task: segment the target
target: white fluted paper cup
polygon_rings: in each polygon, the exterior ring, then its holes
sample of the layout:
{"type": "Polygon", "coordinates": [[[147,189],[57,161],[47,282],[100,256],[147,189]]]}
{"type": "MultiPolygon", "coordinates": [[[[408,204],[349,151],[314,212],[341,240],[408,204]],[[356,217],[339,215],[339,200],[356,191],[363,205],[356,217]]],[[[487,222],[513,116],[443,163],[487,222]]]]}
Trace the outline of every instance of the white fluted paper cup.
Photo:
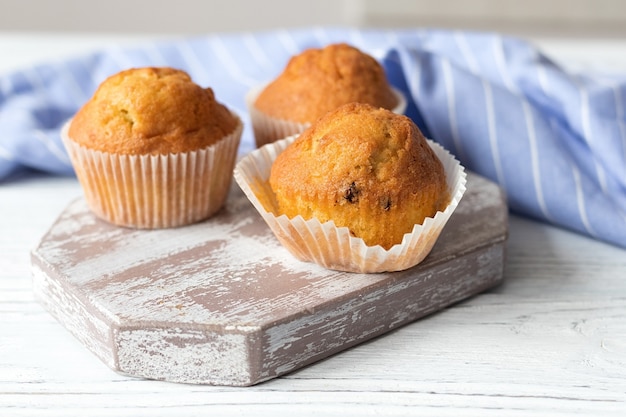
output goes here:
{"type": "Polygon", "coordinates": [[[201,221],[215,214],[223,205],[228,194],[243,128],[241,120],[237,117],[239,123],[233,132],[208,147],[193,151],[160,155],[124,155],[92,150],[78,144],[69,137],[68,132],[71,120],[64,125],[61,135],[84,193],[87,205],[97,216],[115,225],[145,229],[178,227],[201,221]]]}
{"type": "MultiPolygon", "coordinates": [[[[310,127],[311,123],[301,123],[278,118],[272,117],[257,109],[254,104],[258,96],[262,92],[266,85],[250,89],[244,98],[248,109],[257,148],[280,139],[293,135],[298,134],[310,127]]],[[[399,90],[392,87],[392,91],[398,102],[396,106],[391,110],[397,114],[404,114],[407,106],[407,100],[403,93],[399,90]]]]}
{"type": "Polygon", "coordinates": [[[450,201],[445,209],[436,213],[434,217],[427,217],[422,224],[416,224],[411,232],[404,235],[402,242],[395,245],[387,250],[379,246],[367,246],[362,239],[351,235],[347,227],[338,227],[331,221],[322,223],[315,219],[304,219],[301,215],[290,219],[285,215],[280,214],[275,196],[269,184],[271,166],[278,155],[297,138],[297,134],[266,145],[253,151],[238,162],[234,171],[235,180],[261,215],[282,245],[297,258],[303,261],[314,262],[326,268],[349,272],[372,273],[404,270],[419,264],[431,250],[448,220],[458,205],[466,189],[466,174],[462,165],[447,150],[429,139],[428,143],[442,163],[445,171],[450,201]]]}

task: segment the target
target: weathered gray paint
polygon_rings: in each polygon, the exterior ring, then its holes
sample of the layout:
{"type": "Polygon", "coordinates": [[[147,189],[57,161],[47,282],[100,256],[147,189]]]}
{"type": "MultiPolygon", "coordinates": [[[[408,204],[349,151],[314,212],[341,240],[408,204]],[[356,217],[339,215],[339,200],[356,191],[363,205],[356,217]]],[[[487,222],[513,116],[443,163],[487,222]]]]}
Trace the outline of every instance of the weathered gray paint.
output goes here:
{"type": "Polygon", "coordinates": [[[465,194],[429,256],[420,264],[408,270],[394,273],[358,274],[327,270],[317,265],[298,261],[280,245],[258,213],[239,189],[233,186],[225,207],[215,217],[198,224],[175,229],[137,230],[113,226],[95,217],[81,198],[70,204],[32,252],[34,291],[41,303],[74,335],[112,369],[128,375],[169,381],[223,385],[251,385],[294,370],[434,312],[499,283],[502,279],[507,228],[507,211],[503,194],[494,184],[470,172],[465,194]]]}

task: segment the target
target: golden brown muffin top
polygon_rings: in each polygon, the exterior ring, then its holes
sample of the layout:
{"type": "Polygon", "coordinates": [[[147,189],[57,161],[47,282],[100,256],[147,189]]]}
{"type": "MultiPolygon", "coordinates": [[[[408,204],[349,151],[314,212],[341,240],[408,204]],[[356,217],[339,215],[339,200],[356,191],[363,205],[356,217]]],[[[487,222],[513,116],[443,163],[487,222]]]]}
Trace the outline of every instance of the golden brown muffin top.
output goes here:
{"type": "Polygon", "coordinates": [[[352,102],[360,102],[391,109],[397,105],[397,99],[394,95],[386,77],[383,67],[371,56],[345,43],[329,45],[321,49],[309,49],[291,58],[283,72],[260,93],[255,102],[257,109],[273,117],[298,122],[313,122],[322,115],[344,104],[352,102]]]}
{"type": "Polygon", "coordinates": [[[281,212],[291,218],[299,214],[306,219],[315,217],[322,221],[334,220],[337,225],[349,227],[353,234],[364,239],[367,245],[379,244],[386,248],[400,242],[404,233],[410,232],[415,224],[421,224],[425,217],[432,217],[437,211],[445,209],[449,201],[444,169],[417,126],[407,117],[365,104],[351,103],[340,107],[321,118],[311,127],[301,134],[275,161],[271,169],[270,184],[276,195],[281,212]]]}
{"type": "Polygon", "coordinates": [[[130,68],[108,78],[100,85],[91,99],[77,112],[70,125],[68,134],[70,138],[84,147],[109,153],[126,154],[165,154],[197,150],[211,145],[235,130],[239,120],[228,109],[217,101],[211,88],[203,88],[193,82],[187,72],[167,67],[130,68]]]}

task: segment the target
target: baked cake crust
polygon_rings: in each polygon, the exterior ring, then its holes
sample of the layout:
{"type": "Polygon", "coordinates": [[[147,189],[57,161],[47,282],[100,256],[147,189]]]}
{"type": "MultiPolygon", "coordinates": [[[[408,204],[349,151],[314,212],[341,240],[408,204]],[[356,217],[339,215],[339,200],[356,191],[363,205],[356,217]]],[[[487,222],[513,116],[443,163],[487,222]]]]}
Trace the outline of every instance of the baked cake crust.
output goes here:
{"type": "Polygon", "coordinates": [[[216,101],[214,93],[211,88],[203,88],[194,83],[186,72],[168,67],[129,68],[106,79],[99,87],[91,99],[77,112],[70,125],[69,134],[73,141],[89,149],[110,153],[134,155],[179,153],[201,149],[209,146],[235,130],[238,121],[225,106],[216,101]]]}
{"type": "Polygon", "coordinates": [[[352,102],[361,102],[388,109],[392,109],[398,104],[398,100],[391,89],[382,66],[371,56],[345,43],[329,45],[320,49],[311,48],[291,58],[283,72],[260,93],[254,104],[257,109],[271,117],[298,122],[313,122],[326,113],[344,104],[352,102]]]}

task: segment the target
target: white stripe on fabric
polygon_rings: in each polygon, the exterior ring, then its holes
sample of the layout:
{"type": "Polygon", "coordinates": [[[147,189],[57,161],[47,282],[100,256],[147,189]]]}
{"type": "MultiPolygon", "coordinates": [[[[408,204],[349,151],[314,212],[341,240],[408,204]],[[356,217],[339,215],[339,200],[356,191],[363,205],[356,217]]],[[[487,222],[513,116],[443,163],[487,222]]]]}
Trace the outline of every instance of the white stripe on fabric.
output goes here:
{"type": "Polygon", "coordinates": [[[534,125],[534,120],[529,103],[525,99],[522,103],[525,120],[527,127],[531,158],[531,166],[533,177],[533,182],[536,194],[537,201],[544,217],[550,221],[554,221],[547,207],[543,193],[537,143],[536,133],[534,125]]]}
{"type": "MultiPolygon", "coordinates": [[[[582,188],[580,182],[580,174],[574,163],[568,157],[566,153],[564,153],[564,158],[566,158],[574,173],[574,177],[579,218],[585,227],[587,232],[591,234],[590,227],[584,208],[584,197],[582,188]]],[[[543,66],[538,66],[537,70],[538,72],[538,77],[540,85],[545,95],[549,97],[549,84],[546,71],[543,66]]],[[[549,117],[549,122],[553,131],[558,132],[557,120],[553,117],[549,117]]]]}
{"type": "Polygon", "coordinates": [[[420,76],[421,78],[421,68],[416,58],[415,62],[416,66],[406,73],[407,77],[406,78],[407,84],[410,90],[411,94],[415,101],[419,100],[421,97],[420,85],[421,83],[420,76]]]}
{"type": "Polygon", "coordinates": [[[378,43],[372,47],[368,45],[368,40],[363,33],[359,31],[355,34],[354,39],[357,40],[357,44],[359,48],[366,51],[376,59],[376,60],[381,61],[383,60],[389,51],[390,45],[387,41],[388,37],[384,42],[378,43]]]}
{"type": "Polygon", "coordinates": [[[108,56],[111,58],[114,63],[116,63],[120,71],[128,69],[137,66],[132,61],[121,48],[120,46],[117,45],[110,47],[107,51],[108,56]]]}
{"type": "Polygon", "coordinates": [[[531,160],[531,165],[533,180],[537,202],[544,217],[552,222],[554,220],[548,210],[543,193],[542,186],[537,143],[535,126],[534,125],[534,118],[528,101],[513,82],[506,68],[502,38],[494,36],[493,49],[498,69],[504,82],[506,87],[521,100],[528,136],[531,160]]]}
{"type": "Polygon", "coordinates": [[[242,72],[240,67],[234,59],[229,51],[219,37],[214,37],[209,40],[211,46],[220,62],[225,65],[230,75],[238,82],[250,88],[256,85],[257,81],[247,76],[242,72]]]}
{"type": "Polygon", "coordinates": [[[350,37],[352,45],[353,46],[359,49],[365,49],[367,44],[364,39],[360,30],[354,28],[348,33],[350,33],[350,37]]]}
{"type": "Polygon", "coordinates": [[[157,66],[169,66],[169,65],[160,48],[155,44],[151,43],[146,46],[145,50],[151,61],[152,65],[157,66]]]}
{"type": "Polygon", "coordinates": [[[458,31],[454,33],[456,42],[461,52],[471,71],[475,75],[477,75],[479,71],[479,66],[472,53],[464,35],[458,31]]]}
{"type": "Polygon", "coordinates": [[[180,55],[190,71],[194,74],[194,78],[199,85],[206,86],[211,85],[211,81],[208,76],[208,72],[191,46],[189,42],[176,42],[175,44],[180,55]]]}
{"type": "MultiPolygon", "coordinates": [[[[395,49],[396,50],[400,47],[401,43],[400,42],[400,38],[397,33],[393,32],[387,32],[387,44],[385,47],[386,49],[391,50],[395,49]]],[[[401,61],[398,61],[398,65],[402,65],[401,61]]]]}
{"type": "Polygon", "coordinates": [[[603,193],[607,194],[607,189],[606,176],[604,170],[599,163],[595,155],[590,142],[593,140],[591,127],[589,95],[585,85],[579,85],[580,93],[582,126],[584,139],[591,151],[589,155],[590,155],[594,163],[597,177],[603,193]]]}
{"type": "Polygon", "coordinates": [[[584,226],[588,233],[592,236],[597,237],[596,233],[591,226],[588,219],[585,204],[584,198],[584,194],[582,188],[580,172],[574,163],[569,165],[571,166],[576,188],[576,196],[578,208],[580,214],[581,220],[584,226]]]}
{"type": "Polygon", "coordinates": [[[54,156],[65,165],[71,166],[71,163],[67,155],[63,151],[63,150],[58,147],[55,142],[52,141],[44,132],[39,129],[35,129],[33,132],[34,134],[33,136],[42,143],[50,152],[54,156]]]}
{"type": "MultiPolygon", "coordinates": [[[[506,67],[504,55],[504,48],[503,44],[502,39],[498,37],[494,37],[494,42],[493,40],[492,46],[498,70],[504,82],[506,87],[511,91],[517,95],[521,95],[519,90],[512,80],[509,73],[507,72],[506,67]]],[[[524,96],[520,97],[525,100],[524,96]]]]}
{"type": "Polygon", "coordinates": [[[482,83],[485,93],[489,138],[490,145],[491,149],[492,157],[496,171],[497,180],[502,187],[505,187],[505,182],[499,150],[496,130],[496,126],[492,88],[488,81],[482,78],[482,83]]]}
{"type": "Polygon", "coordinates": [[[277,38],[286,50],[290,56],[298,54],[301,52],[297,44],[294,40],[290,32],[285,30],[281,30],[276,33],[277,38]]]}
{"type": "MultiPolygon", "coordinates": [[[[575,163],[568,156],[564,155],[566,161],[572,170],[576,195],[576,199],[579,217],[581,222],[588,233],[593,236],[596,236],[589,222],[586,211],[584,202],[585,198],[583,189],[582,188],[580,172],[575,163]]],[[[554,132],[558,132],[557,120],[551,116],[549,121],[552,129],[554,132]]]]}
{"type": "Polygon", "coordinates": [[[487,80],[479,76],[479,67],[473,55],[464,35],[460,32],[455,32],[455,39],[472,73],[481,80],[482,86],[485,93],[485,101],[489,139],[491,154],[495,169],[498,183],[505,188],[505,183],[501,160],[499,153],[495,118],[493,94],[491,85],[487,80]]]}
{"type": "MultiPolygon", "coordinates": [[[[622,165],[624,169],[623,175],[622,179],[626,180],[626,123],[624,120],[624,105],[620,89],[616,85],[612,85],[612,89],[614,93],[616,110],[616,119],[620,133],[622,141],[623,158],[625,163],[622,165]]],[[[619,212],[623,220],[626,224],[626,211],[620,209],[619,212]]]]}
{"type": "Polygon", "coordinates": [[[548,83],[547,74],[543,66],[539,65],[537,68],[538,72],[538,77],[539,83],[545,95],[549,95],[549,87],[548,83]]]}
{"type": "Polygon", "coordinates": [[[455,90],[453,76],[452,78],[451,63],[446,59],[442,59],[442,66],[447,99],[448,115],[451,135],[455,148],[455,153],[462,161],[466,160],[466,154],[459,138],[457,121],[456,116],[456,109],[455,90]]]}
{"type": "Polygon", "coordinates": [[[624,170],[623,174],[623,178],[626,179],[626,123],[624,119],[624,105],[623,100],[620,89],[614,85],[612,87],[615,99],[616,107],[616,118],[622,141],[623,155],[624,164],[623,165],[624,170]]]}
{"type": "Polygon", "coordinates": [[[270,71],[273,73],[277,70],[269,58],[264,52],[255,36],[249,32],[243,35],[243,42],[252,56],[256,62],[266,70],[270,71]]]}

